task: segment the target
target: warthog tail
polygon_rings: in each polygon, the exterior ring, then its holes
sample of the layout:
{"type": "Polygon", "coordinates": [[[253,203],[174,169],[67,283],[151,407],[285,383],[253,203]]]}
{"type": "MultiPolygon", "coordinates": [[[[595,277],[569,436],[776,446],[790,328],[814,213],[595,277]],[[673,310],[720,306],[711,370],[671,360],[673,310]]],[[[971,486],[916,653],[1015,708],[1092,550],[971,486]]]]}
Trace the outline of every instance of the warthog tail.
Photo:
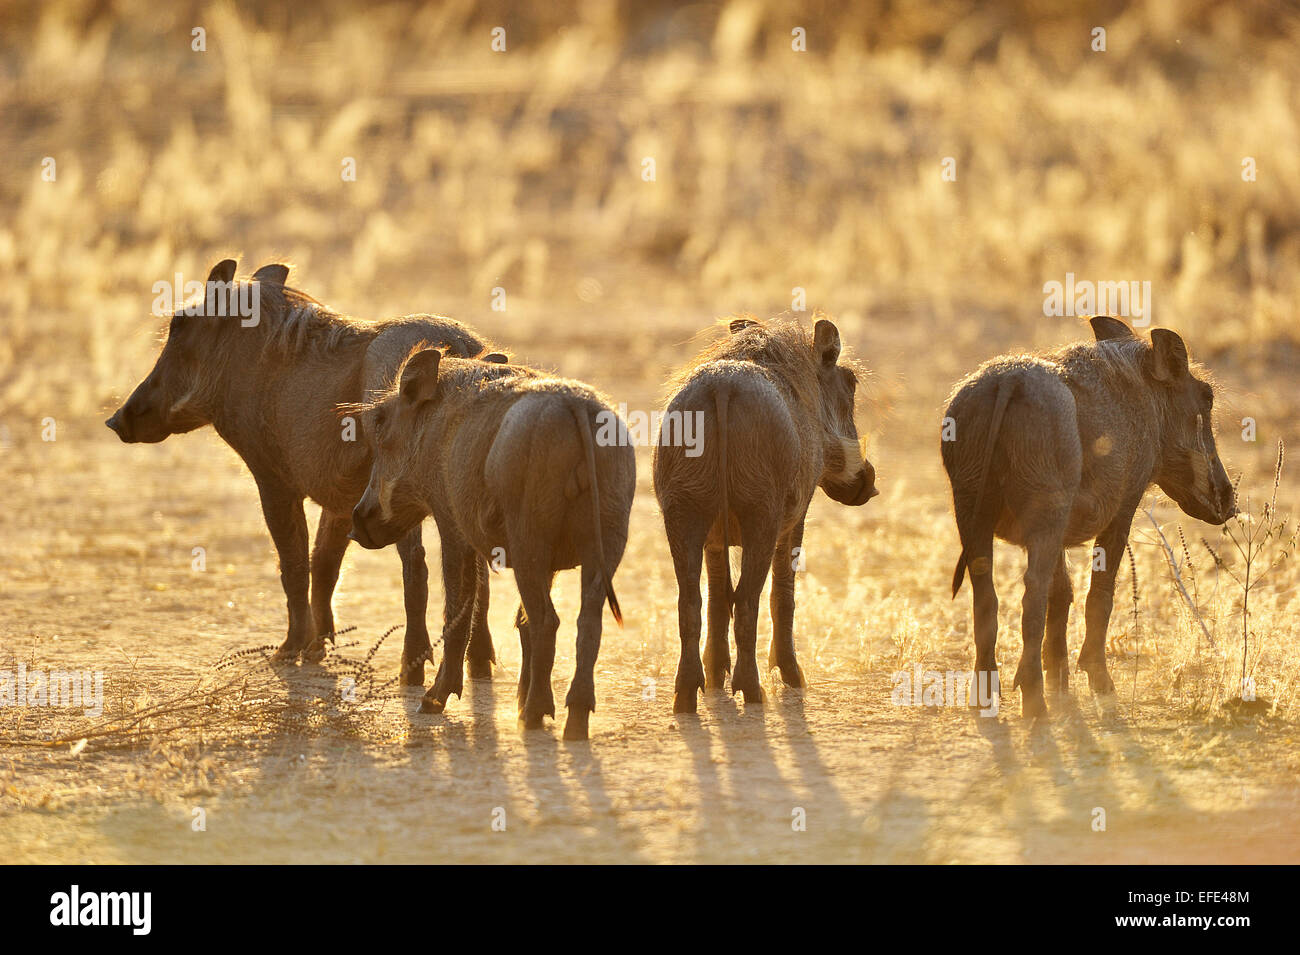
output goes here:
{"type": "Polygon", "coordinates": [[[715,408],[718,426],[719,476],[719,484],[721,496],[721,516],[725,582],[725,599],[729,617],[733,616],[734,600],[734,592],[731,577],[729,534],[730,515],[728,486],[729,480],[727,450],[728,418],[727,420],[728,394],[725,385],[720,384],[714,391],[715,408]]]}
{"type": "Polygon", "coordinates": [[[585,453],[587,468],[589,473],[593,520],[593,531],[596,553],[607,599],[612,613],[619,626],[624,625],[621,610],[608,573],[603,545],[602,522],[593,436],[585,408],[575,403],[569,406],[578,429],[585,453]]]}
{"type": "MultiPolygon", "coordinates": [[[[974,506],[971,512],[975,521],[980,520],[994,450],[1006,408],[1017,387],[1017,381],[1001,378],[999,382],[982,457],[974,506]]],[[[953,599],[960,589],[967,568],[966,535],[962,534],[962,549],[955,569],[952,586],[953,599]]],[[[959,520],[959,535],[963,523],[959,520]]]]}

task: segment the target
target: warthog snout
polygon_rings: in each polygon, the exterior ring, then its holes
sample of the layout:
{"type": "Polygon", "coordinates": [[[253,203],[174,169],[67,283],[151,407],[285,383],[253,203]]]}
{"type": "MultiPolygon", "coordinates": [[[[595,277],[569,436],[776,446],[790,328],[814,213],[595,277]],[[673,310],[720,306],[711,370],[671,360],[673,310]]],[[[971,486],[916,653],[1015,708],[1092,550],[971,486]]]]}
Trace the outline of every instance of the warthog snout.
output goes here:
{"type": "Polygon", "coordinates": [[[129,432],[125,422],[122,421],[122,411],[120,409],[105,421],[106,426],[112,430],[125,442],[129,442],[129,432]]]}
{"type": "Polygon", "coordinates": [[[125,443],[158,443],[177,431],[169,425],[159,406],[158,391],[154,376],[152,375],[140,383],[127,400],[105,423],[125,443]]]}
{"type": "Polygon", "coordinates": [[[401,534],[384,523],[378,506],[369,503],[364,496],[352,511],[352,526],[348,536],[366,549],[379,549],[395,542],[401,534]]]}
{"type": "Polygon", "coordinates": [[[857,480],[846,484],[836,483],[828,481],[823,484],[823,488],[829,497],[839,503],[851,506],[860,506],[880,493],[875,484],[876,471],[870,461],[864,461],[862,469],[859,473],[857,480]]]}
{"type": "Polygon", "coordinates": [[[142,413],[132,406],[132,401],[128,401],[105,421],[106,426],[113,430],[124,443],[156,443],[166,438],[170,432],[164,426],[160,415],[150,409],[142,413]]]}
{"type": "Polygon", "coordinates": [[[1213,508],[1217,515],[1208,522],[1215,524],[1222,524],[1238,514],[1235,489],[1220,460],[1216,456],[1212,473],[1213,508]]]}

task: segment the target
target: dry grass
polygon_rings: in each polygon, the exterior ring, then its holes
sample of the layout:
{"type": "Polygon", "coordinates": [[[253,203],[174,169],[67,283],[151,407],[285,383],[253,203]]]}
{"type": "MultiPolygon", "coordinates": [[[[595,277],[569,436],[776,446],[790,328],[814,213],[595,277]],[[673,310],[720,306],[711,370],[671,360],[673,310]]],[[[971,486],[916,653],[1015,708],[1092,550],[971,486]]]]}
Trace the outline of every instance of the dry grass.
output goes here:
{"type": "MultiPolygon", "coordinates": [[[[945,713],[916,729],[888,705],[889,675],[899,668],[968,669],[972,656],[969,595],[945,596],[958,549],[934,431],[950,383],[994,353],[1084,338],[1086,327],[1042,316],[1043,283],[1065,277],[1153,282],[1156,324],[1178,329],[1223,385],[1219,446],[1244,500],[1271,502],[1223,532],[1197,524],[1153,493],[1138,516],[1109,634],[1120,723],[1160,739],[1143,760],[1106,764],[1138,798],[1158,804],[1146,783],[1193,756],[1221,781],[1246,762],[1270,780],[1294,780],[1300,646],[1297,563],[1289,557],[1246,591],[1235,540],[1296,513],[1300,480],[1273,467],[1276,440],[1300,447],[1300,118],[1300,17],[1279,2],[1112,2],[1089,14],[1028,0],[984,5],[728,1],[676,9],[667,4],[388,3],[359,10],[340,0],[314,7],[90,0],[0,9],[0,459],[0,659],[57,665],[97,658],[114,677],[104,722],[0,710],[0,810],[81,807],[108,793],[178,794],[279,786],[301,751],[338,769],[315,797],[375,796],[381,775],[343,756],[426,739],[377,688],[397,672],[397,646],[340,656],[316,678],[284,682],[253,655],[233,673],[204,661],[281,639],[285,611],[250,477],[213,434],[124,449],[98,423],[152,363],[161,321],[150,313],[155,281],[203,277],[218,258],[240,254],[245,272],[276,259],[295,263],[294,284],[339,310],[366,318],[429,310],[466,320],[523,359],[587,380],[637,410],[657,408],[665,377],[697,350],[716,315],[787,312],[796,286],[831,313],[875,377],[864,424],[883,494],[861,510],[814,503],[798,587],[797,640],[819,741],[873,741],[851,759],[826,748],[820,793],[857,784],[859,759],[886,752],[889,786],[915,753],[975,752],[970,729],[945,713]],[[374,672],[376,715],[332,703],[344,679],[374,672]],[[1232,706],[1250,675],[1263,707],[1232,706]],[[210,549],[211,572],[189,571],[194,545],[210,549]],[[492,53],[490,30],[507,27],[507,53],[492,53]],[[1096,25],[1107,27],[1107,52],[1088,49],[1096,25]],[[792,27],[807,29],[808,52],[791,51],[792,27]],[[58,421],[58,442],[40,440],[44,417],[58,421]],[[190,50],[195,26],[206,29],[207,52],[190,50]],[[1256,159],[1258,181],[1242,181],[1243,157],[1256,159]],[[941,179],[944,157],[956,159],[956,182],[941,179]],[[43,158],[56,160],[56,181],[42,181],[43,158]],[[356,159],[356,182],[340,177],[345,158],[356,159]]],[[[619,586],[629,625],[602,645],[593,750],[620,753],[604,765],[672,776],[721,759],[662,739],[677,651],[675,583],[640,448],[638,497],[619,586]]],[[[436,771],[454,780],[483,745],[525,783],[546,768],[497,740],[486,716],[511,695],[513,583],[493,580],[493,630],[507,653],[494,696],[435,733],[436,771]]],[[[349,554],[336,608],[369,639],[402,612],[394,555],[349,554]]],[[[770,748],[785,755],[777,779],[746,789],[765,798],[815,761],[789,711],[773,707],[749,766],[770,748]]],[[[1018,658],[1022,553],[1000,546],[993,571],[1001,598],[1000,667],[1018,658]]],[[[1072,653],[1082,641],[1087,553],[1073,554],[1072,653]]],[[[566,626],[576,615],[576,588],[560,584],[556,606],[566,626]]],[[[1073,677],[1083,726],[1098,725],[1082,676],[1073,677]]],[[[970,792],[990,793],[984,755],[971,759],[970,792]]],[[[950,832],[932,857],[966,858],[950,832]]],[[[971,832],[1007,810],[980,804],[971,832]]],[[[691,803],[703,776],[669,795],[691,803]]],[[[572,646],[561,646],[556,673],[570,673],[572,646]]],[[[1098,770],[1081,742],[1079,777],[1098,770]]]]}

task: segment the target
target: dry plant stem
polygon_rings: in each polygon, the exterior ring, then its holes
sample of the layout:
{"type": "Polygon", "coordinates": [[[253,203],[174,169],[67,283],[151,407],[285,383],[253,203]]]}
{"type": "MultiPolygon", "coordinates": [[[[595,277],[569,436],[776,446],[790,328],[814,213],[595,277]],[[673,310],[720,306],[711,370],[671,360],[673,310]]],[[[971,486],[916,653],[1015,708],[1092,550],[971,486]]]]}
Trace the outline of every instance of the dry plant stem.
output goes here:
{"type": "Polygon", "coordinates": [[[1140,635],[1138,631],[1139,619],[1139,594],[1136,565],[1131,543],[1126,543],[1126,550],[1129,558],[1133,607],[1133,629],[1136,649],[1133,682],[1132,705],[1136,706],[1136,700],[1138,673],[1140,666],[1140,635]]]}
{"type": "Polygon", "coordinates": [[[1190,609],[1200,628],[1211,648],[1217,651],[1218,647],[1213,637],[1203,621],[1199,609],[1193,601],[1182,581],[1180,569],[1171,547],[1160,526],[1152,514],[1149,508],[1142,508],[1156,530],[1175,579],[1176,586],[1190,609]]]}

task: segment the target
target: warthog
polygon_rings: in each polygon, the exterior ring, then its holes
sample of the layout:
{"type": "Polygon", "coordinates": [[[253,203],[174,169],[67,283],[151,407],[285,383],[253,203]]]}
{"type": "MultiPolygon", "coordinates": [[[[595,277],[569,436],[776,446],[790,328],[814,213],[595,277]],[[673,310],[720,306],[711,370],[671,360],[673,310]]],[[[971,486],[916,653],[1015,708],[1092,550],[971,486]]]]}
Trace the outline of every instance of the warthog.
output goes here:
{"type": "Polygon", "coordinates": [[[969,568],[973,592],[977,680],[997,691],[997,601],[991,573],[993,536],[1027,548],[1022,617],[1023,650],[1013,686],[1022,689],[1022,714],[1028,718],[1044,714],[1043,659],[1050,689],[1068,690],[1067,621],[1073,595],[1063,549],[1095,538],[1097,548],[1085,610],[1086,636],[1077,661],[1097,694],[1114,692],[1105,657],[1105,639],[1116,576],[1136,508],[1149,486],[1155,483],[1191,517],[1219,525],[1236,513],[1234,489],[1218,456],[1212,426],[1213,387],[1190,364],[1185,342],[1172,330],[1154,329],[1148,344],[1117,318],[1093,317],[1094,343],[1077,343],[1050,354],[1002,356],[989,361],[957,385],[946,411],[942,458],[951,483],[961,551],[953,581],[954,598],[969,568]]]}
{"type": "MultiPolygon", "coordinates": [[[[348,540],[351,512],[364,489],[371,463],[368,447],[340,420],[335,407],[388,389],[404,356],[418,343],[440,344],[462,355],[480,355],[486,344],[467,327],[450,319],[421,315],[368,324],[341,315],[285,283],[289,269],[280,264],[263,266],[248,280],[235,281],[236,262],[224,259],[211,270],[202,306],[179,309],[171,319],[167,340],[153,369],[106,424],[126,443],[151,443],[210,424],[243,459],[256,481],[266,522],[277,550],[288,607],[288,634],[276,658],[317,660],[325,653],[324,638],[335,631],[331,600],[348,540]],[[310,562],[303,500],[310,496],[322,509],[310,562]],[[255,321],[234,314],[255,296],[258,304],[255,321]]],[[[404,683],[423,683],[423,661],[430,648],[425,619],[428,575],[418,523],[397,542],[403,569],[406,621],[402,674],[404,683]]],[[[471,652],[471,675],[489,676],[494,655],[486,621],[486,590],[476,617],[471,652]]]]}
{"type": "Polygon", "coordinates": [[[731,336],[710,346],[678,375],[653,459],[654,487],[663,515],[679,589],[678,610],[681,651],[674,696],[674,712],[695,712],[699,690],[722,687],[731,665],[727,634],[734,606],[737,656],[731,692],[742,691],[747,705],[764,699],[755,654],[760,595],[771,566],[774,579],[770,605],[774,625],[768,667],[778,667],[786,685],[804,686],[793,639],[794,575],[800,559],[806,514],[817,486],[839,503],[860,506],[876,494],[874,469],[861,452],[854,417],[857,376],[851,363],[841,361],[840,334],[832,321],[818,320],[812,334],[795,322],[736,319],[730,323],[731,336]],[[671,433],[674,421],[689,413],[703,416],[701,453],[691,457],[671,433]],[[708,558],[708,627],[703,666],[699,654],[701,621],[700,564],[708,558]],[[733,593],[728,550],[733,543],[742,546],[741,574],[733,593]]]}
{"type": "Polygon", "coordinates": [[[447,606],[461,608],[444,629],[444,658],[420,709],[441,713],[450,694],[462,694],[461,660],[465,649],[465,621],[474,600],[476,574],[483,574],[481,558],[513,568],[522,603],[516,619],[523,651],[518,693],[520,719],[528,730],[542,727],[544,715],[555,716],[551,678],[559,620],[549,595],[555,572],[581,566],[582,603],[578,621],[576,671],[567,698],[566,739],[587,739],[590,713],[595,710],[594,669],[601,637],[603,604],[607,599],[617,621],[623,622],[611,581],[624,551],[635,484],[635,457],[622,422],[598,393],[580,382],[546,377],[527,369],[444,356],[435,348],[416,351],[401,369],[398,387],[363,412],[377,448],[369,483],[353,514],[353,537],[366,548],[394,541],[432,512],[441,534],[447,606]]]}

